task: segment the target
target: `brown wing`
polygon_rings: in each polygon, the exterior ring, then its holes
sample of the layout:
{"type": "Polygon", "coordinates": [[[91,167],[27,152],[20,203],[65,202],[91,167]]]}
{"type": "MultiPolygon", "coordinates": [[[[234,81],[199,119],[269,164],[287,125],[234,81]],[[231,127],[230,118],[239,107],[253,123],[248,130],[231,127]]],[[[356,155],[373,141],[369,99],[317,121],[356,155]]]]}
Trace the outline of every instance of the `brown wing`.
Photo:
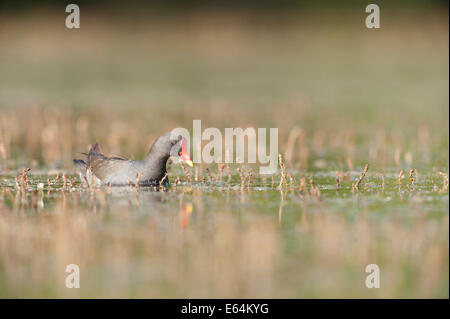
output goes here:
{"type": "Polygon", "coordinates": [[[114,157],[115,158],[104,157],[102,158],[97,158],[90,166],[94,175],[103,181],[109,180],[114,176],[118,177],[127,172],[130,166],[131,162],[130,160],[114,157]]]}
{"type": "Polygon", "coordinates": [[[119,157],[107,157],[103,154],[99,145],[95,143],[90,150],[88,154],[87,163],[88,167],[92,170],[93,174],[101,180],[105,180],[110,176],[119,174],[123,172],[130,165],[131,161],[127,159],[119,157]]]}

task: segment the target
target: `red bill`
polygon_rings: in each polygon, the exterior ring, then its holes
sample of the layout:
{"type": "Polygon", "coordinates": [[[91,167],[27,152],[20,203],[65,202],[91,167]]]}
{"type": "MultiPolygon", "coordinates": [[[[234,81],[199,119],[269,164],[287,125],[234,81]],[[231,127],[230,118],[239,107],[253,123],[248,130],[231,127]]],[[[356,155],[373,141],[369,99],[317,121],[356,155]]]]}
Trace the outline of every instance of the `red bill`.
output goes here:
{"type": "Polygon", "coordinates": [[[189,153],[187,149],[187,143],[185,139],[183,138],[181,142],[181,150],[179,155],[182,160],[188,165],[192,167],[193,167],[193,163],[190,157],[189,153]]]}

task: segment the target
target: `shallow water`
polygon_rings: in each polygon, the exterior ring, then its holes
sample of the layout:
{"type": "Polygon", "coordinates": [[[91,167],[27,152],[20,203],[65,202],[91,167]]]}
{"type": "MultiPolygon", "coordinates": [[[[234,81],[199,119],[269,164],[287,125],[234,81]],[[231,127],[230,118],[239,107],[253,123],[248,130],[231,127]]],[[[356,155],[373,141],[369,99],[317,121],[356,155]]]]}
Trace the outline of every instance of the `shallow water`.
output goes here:
{"type": "Polygon", "coordinates": [[[85,189],[76,175],[66,175],[66,187],[62,178],[56,179],[56,175],[28,175],[29,183],[25,192],[17,189],[14,176],[1,176],[0,209],[0,296],[95,297],[365,297],[448,297],[448,222],[449,196],[442,178],[435,172],[421,172],[418,180],[412,184],[406,175],[398,185],[397,173],[386,173],[383,187],[380,175],[368,173],[359,190],[351,189],[360,173],[354,172],[337,187],[335,172],[318,171],[307,174],[307,186],[300,190],[301,173],[292,171],[293,180],[279,190],[280,175],[264,178],[256,175],[250,184],[241,185],[239,175],[233,175],[229,184],[226,176],[219,182],[189,182],[175,170],[171,175],[172,184],[168,189],[160,190],[133,187],[85,189]],[[374,263],[381,267],[382,289],[366,289],[365,284],[365,266],[374,263]],[[82,289],[67,289],[64,285],[66,265],[75,263],[80,267],[82,289]],[[175,186],[176,175],[182,181],[175,186]],[[315,182],[311,190],[310,179],[315,182]]]}

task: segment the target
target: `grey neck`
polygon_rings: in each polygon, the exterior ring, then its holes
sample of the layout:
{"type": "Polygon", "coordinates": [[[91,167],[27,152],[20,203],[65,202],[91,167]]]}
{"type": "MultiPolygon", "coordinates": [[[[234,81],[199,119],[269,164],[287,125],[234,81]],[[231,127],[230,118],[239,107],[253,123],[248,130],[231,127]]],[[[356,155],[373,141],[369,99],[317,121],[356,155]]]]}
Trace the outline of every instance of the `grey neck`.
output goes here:
{"type": "Polygon", "coordinates": [[[165,154],[157,154],[151,150],[150,150],[144,160],[143,178],[146,180],[158,180],[162,179],[167,172],[166,168],[167,160],[169,159],[169,155],[165,154]]]}

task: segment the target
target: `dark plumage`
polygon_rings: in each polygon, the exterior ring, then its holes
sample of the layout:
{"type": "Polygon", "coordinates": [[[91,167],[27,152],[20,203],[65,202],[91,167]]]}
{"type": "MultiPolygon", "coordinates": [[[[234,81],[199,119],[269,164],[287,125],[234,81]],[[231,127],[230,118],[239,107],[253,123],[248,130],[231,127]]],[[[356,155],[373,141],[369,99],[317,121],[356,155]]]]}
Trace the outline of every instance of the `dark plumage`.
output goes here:
{"type": "Polygon", "coordinates": [[[87,155],[87,161],[75,159],[73,161],[82,179],[91,184],[93,178],[105,185],[120,186],[139,183],[142,186],[159,186],[164,177],[163,185],[167,186],[169,182],[166,169],[166,163],[170,156],[181,156],[189,165],[193,165],[186,150],[185,141],[181,136],[167,133],[158,137],[151,147],[147,155],[143,161],[134,160],[118,157],[108,157],[104,155],[98,143],[94,144],[87,155]]]}

